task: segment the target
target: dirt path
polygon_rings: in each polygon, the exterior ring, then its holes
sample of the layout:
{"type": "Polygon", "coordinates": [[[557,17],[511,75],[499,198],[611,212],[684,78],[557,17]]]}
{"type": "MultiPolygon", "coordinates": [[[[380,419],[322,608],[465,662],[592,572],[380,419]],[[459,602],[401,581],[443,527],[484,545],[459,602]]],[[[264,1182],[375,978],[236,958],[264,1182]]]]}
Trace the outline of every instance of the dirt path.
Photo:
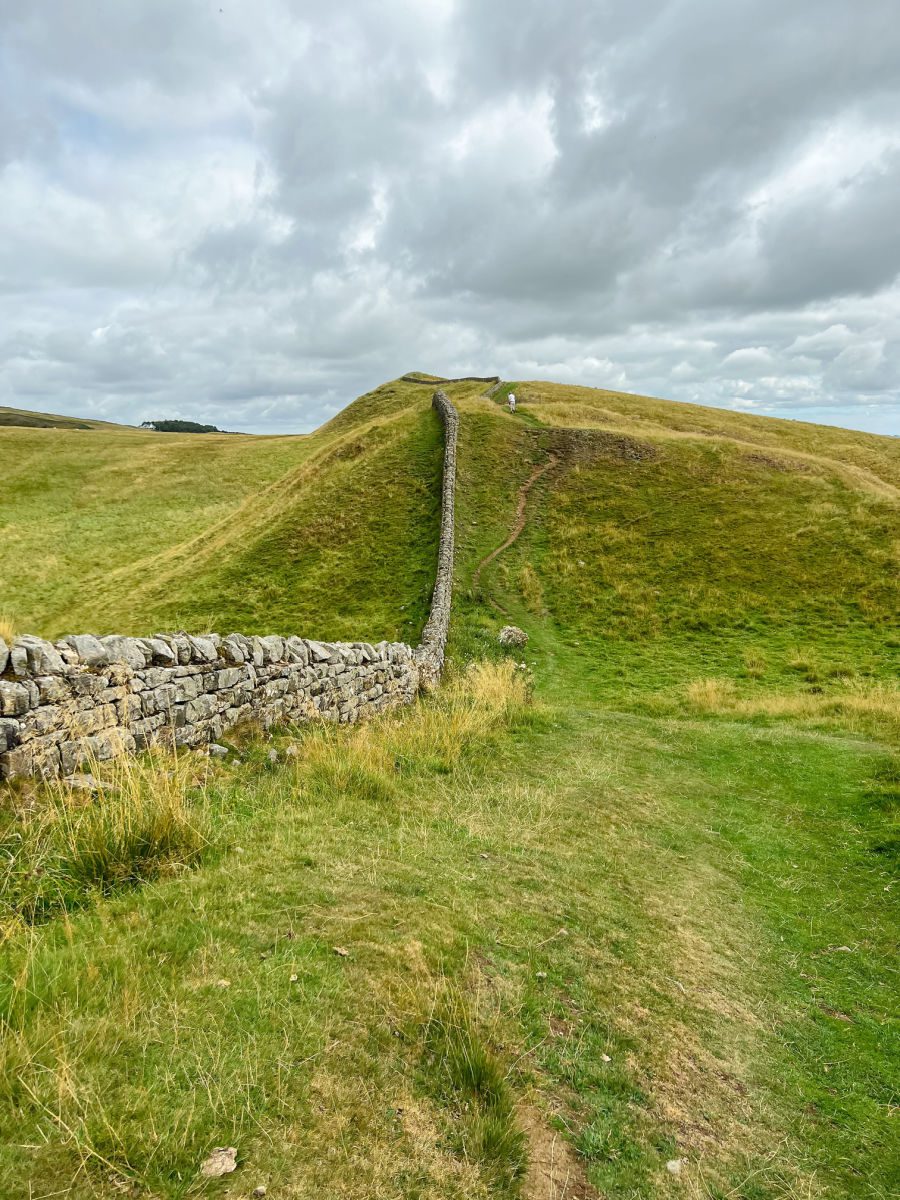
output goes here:
{"type": "Polygon", "coordinates": [[[483,569],[491,563],[503,552],[513,545],[523,531],[526,521],[526,507],[528,494],[532,487],[544,474],[559,462],[557,455],[550,453],[546,462],[537,466],[519,490],[517,503],[516,518],[514,525],[507,539],[479,562],[472,579],[472,589],[477,589],[483,569]]]}

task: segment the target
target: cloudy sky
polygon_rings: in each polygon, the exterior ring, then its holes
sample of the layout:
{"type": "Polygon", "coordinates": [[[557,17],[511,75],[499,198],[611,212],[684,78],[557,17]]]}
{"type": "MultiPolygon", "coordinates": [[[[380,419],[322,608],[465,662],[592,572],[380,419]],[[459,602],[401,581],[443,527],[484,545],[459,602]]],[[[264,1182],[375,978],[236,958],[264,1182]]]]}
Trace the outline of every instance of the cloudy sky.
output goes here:
{"type": "Polygon", "coordinates": [[[358,394],[409,369],[577,382],[884,432],[900,433],[900,14],[893,0],[252,0],[0,0],[0,404],[129,421],[176,415],[258,432],[309,430],[358,394]]]}

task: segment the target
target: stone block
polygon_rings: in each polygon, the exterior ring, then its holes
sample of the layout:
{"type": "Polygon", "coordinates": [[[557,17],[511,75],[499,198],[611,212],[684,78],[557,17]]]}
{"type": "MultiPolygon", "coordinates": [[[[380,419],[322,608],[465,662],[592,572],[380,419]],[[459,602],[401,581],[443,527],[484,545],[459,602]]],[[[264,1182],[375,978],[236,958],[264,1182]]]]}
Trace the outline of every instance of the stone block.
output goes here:
{"type": "Polygon", "coordinates": [[[24,742],[32,740],[57,730],[63,730],[65,726],[65,716],[63,708],[57,705],[45,705],[32,709],[25,715],[20,723],[20,740],[24,742]]]}
{"type": "Polygon", "coordinates": [[[69,680],[73,693],[80,697],[96,697],[110,685],[110,675],[102,674],[95,674],[87,672],[79,672],[70,676],[69,680]]]}
{"type": "Polygon", "coordinates": [[[58,675],[64,672],[66,666],[58,650],[49,642],[32,635],[23,635],[16,639],[13,646],[14,651],[18,648],[25,651],[27,668],[28,672],[33,675],[58,675]]]}
{"type": "Polygon", "coordinates": [[[142,669],[148,665],[148,653],[141,641],[135,638],[124,637],[119,635],[109,635],[100,639],[107,651],[109,662],[126,665],[135,670],[142,669]]]}
{"type": "Polygon", "coordinates": [[[216,696],[203,694],[184,705],[185,722],[189,724],[194,724],[210,717],[217,711],[218,704],[216,696]]]}
{"type": "Polygon", "coordinates": [[[219,648],[219,656],[227,662],[238,664],[244,663],[248,657],[244,647],[239,639],[238,635],[232,634],[221,640],[219,648]]]}
{"type": "Polygon", "coordinates": [[[258,639],[262,644],[266,663],[275,663],[284,661],[286,656],[285,649],[285,640],[281,637],[277,635],[268,635],[258,639]]]}
{"type": "Polygon", "coordinates": [[[187,636],[191,647],[191,660],[195,662],[213,662],[217,660],[218,656],[218,651],[216,643],[207,637],[187,636]]]}
{"type": "Polygon", "coordinates": [[[0,752],[4,752],[13,748],[19,743],[19,732],[20,726],[18,721],[12,718],[0,718],[0,752]]]}
{"type": "Polygon", "coordinates": [[[32,775],[34,763],[33,753],[30,745],[16,747],[0,754],[0,779],[7,780],[12,780],[32,775]]]}
{"type": "Polygon", "coordinates": [[[40,704],[51,704],[63,702],[71,697],[71,692],[66,681],[58,675],[47,675],[37,677],[34,681],[39,690],[40,704]]]}
{"type": "Polygon", "coordinates": [[[305,642],[299,637],[292,636],[286,639],[286,648],[285,652],[288,659],[292,662],[307,665],[309,661],[309,651],[305,642]]]}
{"type": "Polygon", "coordinates": [[[178,679],[175,683],[175,701],[180,702],[192,700],[200,694],[202,690],[202,680],[196,676],[188,676],[178,679]]]}
{"type": "Polygon", "coordinates": [[[0,681],[0,715],[7,716],[17,716],[25,713],[34,706],[30,689],[24,684],[20,682],[0,681]]]}
{"type": "Polygon", "coordinates": [[[157,635],[149,639],[145,639],[145,643],[149,643],[152,663],[157,666],[166,667],[176,665],[178,656],[176,651],[168,641],[157,635]]]}
{"type": "Polygon", "coordinates": [[[99,639],[91,635],[71,635],[61,640],[68,644],[78,657],[78,661],[85,666],[94,667],[106,665],[109,661],[107,649],[99,639]]]}

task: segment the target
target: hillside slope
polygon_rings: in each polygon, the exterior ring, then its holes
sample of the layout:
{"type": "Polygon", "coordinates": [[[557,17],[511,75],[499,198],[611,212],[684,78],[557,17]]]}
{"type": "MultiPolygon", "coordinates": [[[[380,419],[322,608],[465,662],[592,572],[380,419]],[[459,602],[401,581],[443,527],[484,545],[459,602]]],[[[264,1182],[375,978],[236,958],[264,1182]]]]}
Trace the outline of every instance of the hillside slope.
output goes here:
{"type": "Polygon", "coordinates": [[[430,407],[431,389],[397,381],[360,398],[314,434],[302,438],[160,434],[139,430],[0,429],[0,451],[9,465],[9,502],[0,518],[0,614],[17,629],[55,636],[75,630],[140,633],[166,628],[296,632],[327,638],[415,638],[425,619],[435,565],[441,452],[440,426],[430,407]]]}
{"type": "Polygon", "coordinates": [[[468,646],[489,644],[500,606],[556,654],[567,648],[588,661],[590,678],[602,687],[626,692],[632,679],[642,693],[652,677],[661,687],[708,673],[728,675],[742,686],[797,682],[817,688],[850,676],[893,678],[897,669],[898,551],[900,544],[900,444],[892,439],[585,389],[517,383],[518,413],[512,417],[502,406],[506,388],[491,401],[465,402],[461,452],[459,585],[464,620],[457,621],[458,636],[468,646]],[[503,541],[513,523],[519,490],[535,468],[554,461],[529,495],[523,536],[484,570],[474,591],[470,584],[482,558],[503,541]]]}

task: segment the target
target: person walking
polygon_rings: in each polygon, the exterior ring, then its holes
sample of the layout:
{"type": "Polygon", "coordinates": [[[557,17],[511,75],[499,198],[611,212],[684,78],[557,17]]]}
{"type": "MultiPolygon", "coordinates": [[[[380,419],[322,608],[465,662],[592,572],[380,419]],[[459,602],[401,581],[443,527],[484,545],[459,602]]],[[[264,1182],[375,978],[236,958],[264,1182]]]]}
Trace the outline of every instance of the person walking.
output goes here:
{"type": "Polygon", "coordinates": [[[510,413],[516,413],[516,395],[511,391],[508,395],[508,405],[510,413]]]}

